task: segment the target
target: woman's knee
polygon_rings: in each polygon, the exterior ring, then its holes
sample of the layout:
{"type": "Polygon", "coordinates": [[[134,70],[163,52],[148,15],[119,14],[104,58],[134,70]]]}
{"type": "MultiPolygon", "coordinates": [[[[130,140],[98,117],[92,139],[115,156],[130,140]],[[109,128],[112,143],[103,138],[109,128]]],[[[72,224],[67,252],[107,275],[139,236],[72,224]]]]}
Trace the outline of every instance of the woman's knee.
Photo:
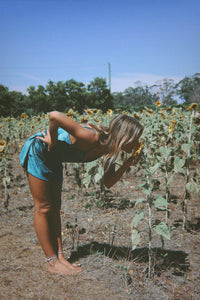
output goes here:
{"type": "Polygon", "coordinates": [[[42,203],[36,200],[35,203],[35,213],[41,215],[48,215],[50,213],[51,209],[51,204],[48,202],[42,202],[42,203]]]}

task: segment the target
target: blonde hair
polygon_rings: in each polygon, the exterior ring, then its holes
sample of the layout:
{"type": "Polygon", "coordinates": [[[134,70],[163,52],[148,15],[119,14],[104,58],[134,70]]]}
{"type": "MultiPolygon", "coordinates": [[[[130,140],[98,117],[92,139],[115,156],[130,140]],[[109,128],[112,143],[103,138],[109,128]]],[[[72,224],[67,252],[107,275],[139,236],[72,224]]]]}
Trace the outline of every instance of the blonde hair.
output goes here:
{"type": "Polygon", "coordinates": [[[137,121],[139,120],[127,115],[123,114],[115,117],[110,121],[109,127],[105,127],[102,125],[88,124],[93,128],[99,133],[99,140],[100,144],[107,147],[109,151],[104,160],[104,168],[106,172],[110,166],[110,165],[114,164],[118,157],[123,145],[133,142],[135,140],[139,139],[143,131],[143,126],[137,121]]]}

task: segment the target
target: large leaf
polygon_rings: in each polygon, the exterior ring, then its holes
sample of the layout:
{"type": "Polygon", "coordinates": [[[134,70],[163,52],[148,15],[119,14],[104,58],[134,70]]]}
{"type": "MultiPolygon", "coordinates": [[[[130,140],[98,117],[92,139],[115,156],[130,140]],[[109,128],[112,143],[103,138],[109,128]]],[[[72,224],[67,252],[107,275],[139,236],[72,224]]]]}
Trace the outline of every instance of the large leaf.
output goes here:
{"type": "Polygon", "coordinates": [[[143,219],[144,215],[145,214],[141,211],[140,211],[138,212],[137,212],[132,221],[132,229],[137,227],[138,224],[141,219],[143,219]]]}
{"type": "Polygon", "coordinates": [[[145,202],[145,199],[141,197],[136,201],[135,206],[139,204],[140,203],[145,202]]]}
{"type": "Polygon", "coordinates": [[[200,190],[200,186],[195,182],[188,182],[186,185],[186,189],[190,192],[198,194],[200,190]]]}
{"type": "Polygon", "coordinates": [[[164,156],[166,160],[167,160],[167,159],[169,156],[171,152],[171,148],[164,147],[160,147],[160,151],[164,156]]]}
{"type": "Polygon", "coordinates": [[[91,175],[90,175],[87,173],[86,173],[83,180],[83,184],[88,188],[89,184],[90,186],[91,180],[91,175]]]}
{"type": "Polygon", "coordinates": [[[140,232],[138,230],[134,229],[132,229],[132,250],[134,250],[140,241],[140,232]]]}
{"type": "Polygon", "coordinates": [[[166,199],[160,195],[158,195],[153,203],[154,203],[155,207],[159,209],[166,209],[166,207],[168,203],[166,199]]]}
{"type": "Polygon", "coordinates": [[[177,173],[184,173],[184,170],[182,169],[185,163],[185,159],[183,157],[182,159],[178,157],[176,157],[174,163],[174,171],[177,173]]]}
{"type": "Polygon", "coordinates": [[[193,142],[191,142],[187,144],[182,144],[182,146],[181,147],[183,151],[187,154],[189,153],[189,151],[193,144],[193,142]]]}
{"type": "Polygon", "coordinates": [[[168,227],[165,223],[162,222],[160,223],[157,225],[156,225],[153,227],[157,234],[158,234],[168,239],[169,241],[170,239],[170,233],[168,227]]]}
{"type": "Polygon", "coordinates": [[[168,180],[167,185],[168,187],[170,184],[174,179],[175,174],[174,172],[168,180]]]}

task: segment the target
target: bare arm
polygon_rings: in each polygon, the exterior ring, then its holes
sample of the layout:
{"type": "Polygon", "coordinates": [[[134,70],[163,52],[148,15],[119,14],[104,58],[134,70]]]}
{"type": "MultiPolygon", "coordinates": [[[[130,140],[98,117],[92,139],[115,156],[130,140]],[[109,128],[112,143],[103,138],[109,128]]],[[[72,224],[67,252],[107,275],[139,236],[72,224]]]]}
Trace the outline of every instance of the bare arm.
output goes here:
{"type": "Polygon", "coordinates": [[[115,171],[115,165],[111,165],[109,169],[104,175],[104,184],[107,188],[111,188],[114,184],[120,180],[122,176],[125,172],[129,166],[133,166],[136,165],[139,160],[141,156],[140,154],[139,156],[135,157],[132,156],[130,157],[115,171]]]}
{"type": "Polygon", "coordinates": [[[38,138],[40,139],[48,145],[49,150],[53,147],[57,140],[58,128],[59,127],[63,128],[65,130],[74,137],[74,141],[81,150],[87,150],[87,148],[91,147],[90,145],[97,141],[98,138],[96,133],[93,131],[88,130],[83,127],[78,123],[72,119],[61,113],[57,111],[51,111],[49,115],[49,130],[47,131],[47,135],[44,136],[44,138],[38,138]]]}

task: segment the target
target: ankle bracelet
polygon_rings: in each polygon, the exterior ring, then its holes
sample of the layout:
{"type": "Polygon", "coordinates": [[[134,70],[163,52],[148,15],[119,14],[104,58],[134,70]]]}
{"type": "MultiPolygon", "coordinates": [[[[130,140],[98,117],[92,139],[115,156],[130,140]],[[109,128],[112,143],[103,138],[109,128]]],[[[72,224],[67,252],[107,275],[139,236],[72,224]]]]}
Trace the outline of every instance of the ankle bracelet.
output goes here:
{"type": "Polygon", "coordinates": [[[62,252],[58,252],[58,254],[64,254],[63,250],[62,252]]]}
{"type": "Polygon", "coordinates": [[[47,263],[48,262],[58,257],[56,255],[48,258],[46,258],[47,263]]]}

